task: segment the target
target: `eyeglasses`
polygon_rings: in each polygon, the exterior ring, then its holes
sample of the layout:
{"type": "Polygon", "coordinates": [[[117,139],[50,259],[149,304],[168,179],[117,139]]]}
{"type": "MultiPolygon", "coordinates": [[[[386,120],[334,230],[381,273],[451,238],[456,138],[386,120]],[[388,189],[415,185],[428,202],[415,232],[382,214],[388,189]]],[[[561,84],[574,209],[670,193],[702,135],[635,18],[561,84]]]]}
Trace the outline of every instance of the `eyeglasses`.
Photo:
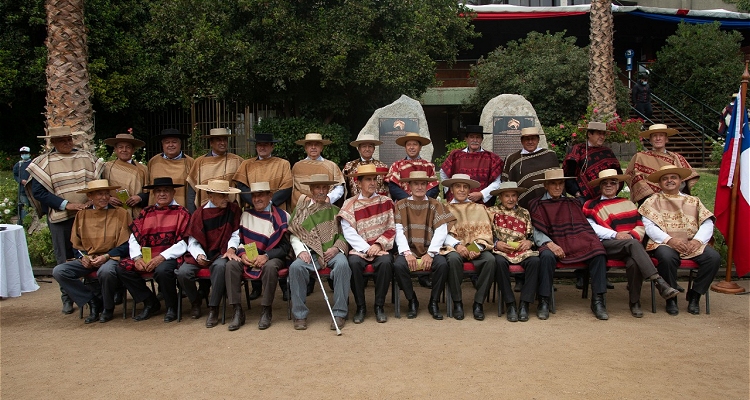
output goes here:
{"type": "Polygon", "coordinates": [[[619,181],[615,180],[606,180],[608,181],[603,181],[600,183],[604,186],[614,186],[619,185],[619,181]]]}

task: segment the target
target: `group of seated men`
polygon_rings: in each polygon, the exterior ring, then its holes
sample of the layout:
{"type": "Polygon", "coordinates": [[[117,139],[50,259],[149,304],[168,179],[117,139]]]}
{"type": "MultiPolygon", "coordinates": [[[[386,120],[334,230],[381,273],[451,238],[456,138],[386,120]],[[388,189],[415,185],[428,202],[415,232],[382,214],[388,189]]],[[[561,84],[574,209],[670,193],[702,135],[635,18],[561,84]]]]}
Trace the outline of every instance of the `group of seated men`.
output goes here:
{"type": "Polygon", "coordinates": [[[112,203],[111,191],[120,187],[105,179],[86,181],[86,188],[76,192],[87,195],[89,207],[79,209],[71,230],[71,239],[76,257],[57,266],[54,275],[61,287],[80,307],[88,302],[91,312],[85,323],[111,321],[120,284],[129,290],[134,300],[145,304],[135,320],[146,320],[161,310],[160,302],[143,281],[143,273],[152,273],[166,304],[165,323],[177,319],[177,281],[191,302],[191,317],[200,318],[203,297],[208,303],[207,328],[218,325],[218,307],[224,295],[235,310],[227,329],[237,330],[246,322],[239,291],[245,276],[261,282],[263,295],[259,329],[269,328],[279,271],[289,265],[288,283],[295,329],[306,329],[308,309],[305,303],[313,270],[329,267],[333,284],[332,329],[343,327],[348,316],[348,293],[351,288],[356,302],[355,323],[363,322],[367,314],[364,271],[370,264],[375,272],[375,319],[385,323],[384,300],[394,276],[408,301],[408,318],[416,318],[420,306],[412,285],[411,272],[422,271],[433,279],[428,308],[432,318],[442,319],[438,300],[446,283],[453,300],[453,318],[464,319],[461,285],[465,262],[473,263],[476,277],[472,314],[476,320],[484,320],[483,303],[494,281],[498,283],[509,321],[528,321],[530,304],[538,300],[537,317],[548,319],[553,275],[557,265],[587,265],[591,278],[592,294],[591,310],[598,319],[608,319],[606,307],[606,258],[626,260],[631,315],[641,318],[640,291],[644,277],[655,282],[670,314],[677,315],[676,271],[681,259],[694,259],[699,265],[698,277],[687,295],[689,313],[699,314],[698,298],[707,290],[720,264],[719,254],[706,245],[713,231],[712,214],[694,197],[679,193],[680,185],[693,171],[668,165],[649,175],[648,180],[662,188],[640,206],[616,196],[626,177],[613,170],[604,170],[588,185],[602,194],[581,204],[563,194],[567,177],[560,168],[546,168],[534,183],[543,185],[543,194],[528,201],[528,210],[517,203],[526,190],[512,181],[500,182],[504,163],[496,154],[481,149],[482,128],[467,131],[467,148],[452,152],[440,170],[449,203],[437,200],[438,181],[434,165],[418,156],[429,139],[412,132],[396,141],[406,149],[407,157],[389,167],[372,158],[372,149],[381,142],[366,136],[353,143],[362,157],[347,164],[343,172],[320,155],[327,142],[318,134],[309,134],[301,141],[308,155],[299,171],[291,170],[291,184],[284,169],[251,166],[272,160],[273,135],[256,134],[258,157],[244,161],[233,175],[235,189],[229,180],[197,178],[185,197],[196,207],[193,213],[175,201],[176,190],[185,186],[169,177],[154,177],[140,188],[148,192],[152,203],[135,216],[112,203]],[[510,264],[522,265],[526,280],[517,304],[510,283],[510,264]],[[100,286],[86,286],[79,280],[96,268],[100,286]],[[345,181],[352,194],[339,209],[335,204],[346,193],[345,181]],[[200,278],[210,281],[210,293],[194,284],[200,278]],[[236,195],[249,206],[243,211],[235,200],[236,195]],[[284,210],[293,197],[291,216],[284,210]],[[648,241],[645,248],[640,244],[647,233],[648,241]]]}

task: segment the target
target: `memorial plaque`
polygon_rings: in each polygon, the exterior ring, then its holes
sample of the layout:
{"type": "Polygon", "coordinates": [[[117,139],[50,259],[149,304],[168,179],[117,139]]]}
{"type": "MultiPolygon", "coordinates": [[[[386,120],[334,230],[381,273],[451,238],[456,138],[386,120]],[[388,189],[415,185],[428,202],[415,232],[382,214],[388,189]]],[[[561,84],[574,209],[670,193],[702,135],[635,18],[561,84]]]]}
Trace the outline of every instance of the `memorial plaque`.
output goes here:
{"type": "Polygon", "coordinates": [[[535,117],[531,116],[497,116],[493,118],[493,152],[504,159],[510,154],[520,150],[522,147],[519,137],[523,128],[531,127],[535,127],[535,117]]]}
{"type": "Polygon", "coordinates": [[[408,132],[419,133],[419,122],[418,118],[379,118],[379,140],[383,142],[379,147],[379,160],[389,165],[396,161],[405,157],[405,151],[403,147],[396,144],[395,140],[400,137],[404,136],[408,132]]]}

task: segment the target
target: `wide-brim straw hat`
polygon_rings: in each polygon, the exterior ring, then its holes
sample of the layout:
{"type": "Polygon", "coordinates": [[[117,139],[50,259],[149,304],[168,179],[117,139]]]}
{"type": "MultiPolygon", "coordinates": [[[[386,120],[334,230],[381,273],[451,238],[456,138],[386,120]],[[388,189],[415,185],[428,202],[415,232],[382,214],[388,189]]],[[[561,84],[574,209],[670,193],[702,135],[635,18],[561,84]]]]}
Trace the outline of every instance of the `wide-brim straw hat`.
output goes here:
{"type": "Polygon", "coordinates": [[[672,136],[678,133],[677,129],[669,128],[664,124],[653,124],[645,131],[639,133],[640,138],[649,139],[652,133],[664,133],[668,136],[672,136]]]}
{"type": "Polygon", "coordinates": [[[614,132],[611,130],[607,129],[607,124],[603,122],[599,122],[591,121],[587,124],[586,130],[589,131],[595,131],[614,132]]]}
{"type": "Polygon", "coordinates": [[[310,176],[308,181],[299,183],[310,186],[315,185],[335,185],[340,183],[330,179],[327,174],[314,174],[310,176]]]}
{"type": "Polygon", "coordinates": [[[357,140],[350,142],[350,145],[356,148],[361,144],[369,143],[374,145],[377,146],[383,144],[383,142],[375,138],[374,135],[368,134],[363,134],[357,138],[357,140]]]}
{"type": "Polygon", "coordinates": [[[409,132],[395,140],[395,143],[400,146],[405,147],[407,141],[411,140],[415,140],[419,142],[423,146],[432,143],[430,139],[419,135],[418,133],[413,132],[409,132]]]}
{"type": "Polygon", "coordinates": [[[522,128],[520,136],[521,138],[531,136],[539,136],[544,135],[540,130],[538,127],[525,127],[527,128],[522,128]]]}
{"type": "Polygon", "coordinates": [[[230,187],[229,181],[225,180],[210,180],[207,185],[196,185],[196,188],[207,192],[227,194],[234,194],[241,193],[241,190],[236,188],[230,187]]]}
{"type": "Polygon", "coordinates": [[[109,146],[114,147],[118,144],[116,143],[125,142],[131,144],[135,148],[139,148],[144,146],[145,142],[141,140],[137,139],[136,140],[132,134],[118,134],[113,138],[104,139],[104,143],[109,146]]]}
{"type": "Polygon", "coordinates": [[[437,177],[431,177],[427,175],[426,171],[411,171],[409,177],[401,179],[401,182],[409,182],[418,181],[433,182],[437,181],[437,177]]]}
{"type": "Polygon", "coordinates": [[[229,133],[229,131],[225,128],[214,128],[209,131],[209,135],[202,136],[204,137],[202,138],[207,138],[209,139],[219,137],[225,137],[236,136],[234,135],[229,133]]]}
{"type": "Polygon", "coordinates": [[[327,139],[323,139],[322,135],[319,133],[307,133],[304,139],[301,139],[294,142],[299,145],[304,145],[309,142],[320,142],[324,145],[328,145],[332,143],[331,141],[327,139]]]}
{"type": "Polygon", "coordinates": [[[161,131],[159,135],[154,136],[155,139],[160,140],[164,139],[165,138],[173,137],[181,139],[186,139],[190,137],[190,135],[186,134],[180,133],[180,131],[174,128],[169,128],[161,131]]]}
{"type": "Polygon", "coordinates": [[[255,182],[250,184],[250,193],[267,192],[272,192],[269,182],[255,182]]]}
{"type": "Polygon", "coordinates": [[[614,169],[606,169],[599,172],[598,178],[591,181],[587,184],[591,187],[595,187],[599,185],[603,180],[611,179],[615,179],[621,182],[626,181],[627,177],[626,175],[617,174],[617,171],[614,169]]]}
{"type": "Polygon", "coordinates": [[[472,179],[469,175],[465,174],[454,174],[451,178],[442,181],[443,186],[447,187],[451,187],[454,183],[464,183],[469,185],[470,189],[478,188],[481,184],[477,181],[472,179]]]}
{"type": "Polygon", "coordinates": [[[483,126],[481,125],[467,125],[464,132],[464,137],[468,136],[470,134],[492,135],[492,132],[485,132],[483,126]]]}
{"type": "Polygon", "coordinates": [[[382,175],[386,175],[388,172],[388,168],[384,167],[378,167],[373,164],[362,165],[358,166],[356,171],[346,176],[352,177],[371,176],[382,175]]]}
{"type": "Polygon", "coordinates": [[[158,187],[166,187],[177,188],[185,186],[183,184],[178,184],[174,183],[172,177],[158,177],[153,180],[153,183],[149,185],[143,186],[143,189],[154,189],[158,187]]]}
{"type": "Polygon", "coordinates": [[[272,133],[256,133],[255,136],[248,139],[249,141],[259,143],[277,143],[280,141],[276,139],[275,139],[272,133]]]}
{"type": "Polygon", "coordinates": [[[685,179],[693,173],[690,169],[677,167],[673,165],[665,165],[658,170],[650,174],[647,178],[650,182],[658,183],[660,179],[663,175],[670,174],[678,174],[681,179],[685,179]]]}
{"type": "Polygon", "coordinates": [[[45,138],[49,139],[59,137],[70,137],[81,134],[83,132],[72,132],[70,126],[62,126],[60,127],[52,127],[48,128],[47,134],[44,136],[37,136],[37,138],[45,138]]]}
{"type": "Polygon", "coordinates": [[[121,186],[110,186],[107,179],[101,179],[97,180],[92,180],[87,183],[86,189],[80,190],[76,193],[86,193],[103,190],[112,190],[119,189],[121,186]]]}
{"type": "Polygon", "coordinates": [[[507,181],[501,183],[497,189],[491,191],[490,196],[497,196],[504,192],[509,191],[513,191],[519,194],[526,192],[528,189],[523,187],[519,187],[516,182],[512,181],[507,181]]]}
{"type": "Polygon", "coordinates": [[[538,182],[558,180],[567,179],[575,179],[575,177],[570,177],[564,176],[564,172],[563,169],[558,168],[552,169],[545,171],[545,177],[534,181],[538,182]]]}

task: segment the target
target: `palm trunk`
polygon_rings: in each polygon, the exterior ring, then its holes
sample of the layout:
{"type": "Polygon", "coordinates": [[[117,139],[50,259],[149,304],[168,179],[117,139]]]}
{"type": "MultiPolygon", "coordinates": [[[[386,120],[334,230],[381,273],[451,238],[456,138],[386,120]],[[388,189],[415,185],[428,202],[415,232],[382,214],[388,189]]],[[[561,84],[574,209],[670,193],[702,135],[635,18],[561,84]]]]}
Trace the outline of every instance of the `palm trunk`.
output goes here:
{"type": "Polygon", "coordinates": [[[611,7],[611,0],[592,0],[590,11],[590,39],[589,60],[590,64],[589,75],[589,103],[594,104],[605,113],[612,114],[616,112],[616,101],[614,81],[613,36],[613,17],[611,7]]]}

